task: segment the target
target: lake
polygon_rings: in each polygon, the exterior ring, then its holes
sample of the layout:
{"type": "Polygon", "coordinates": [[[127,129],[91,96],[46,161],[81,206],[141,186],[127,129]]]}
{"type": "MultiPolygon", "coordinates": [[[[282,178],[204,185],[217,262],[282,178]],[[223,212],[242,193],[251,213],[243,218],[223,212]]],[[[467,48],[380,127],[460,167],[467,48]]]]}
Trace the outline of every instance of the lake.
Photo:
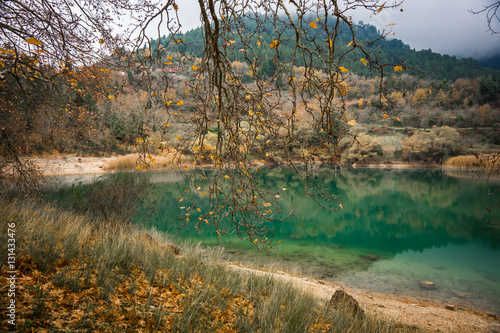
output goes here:
{"type": "MultiPolygon", "coordinates": [[[[260,170],[258,176],[264,187],[278,190],[287,188],[279,194],[283,214],[293,210],[293,216],[274,225],[273,239],[281,241],[279,247],[270,251],[259,251],[247,241],[242,241],[233,235],[222,239],[230,259],[257,266],[273,265],[280,268],[294,268],[300,272],[353,289],[384,294],[413,301],[453,304],[500,315],[500,227],[486,222],[490,217],[485,208],[499,198],[488,195],[499,182],[472,179],[466,174],[451,176],[440,170],[355,169],[338,171],[326,168],[317,170],[317,178],[342,199],[343,208],[333,212],[320,208],[310,197],[303,195],[303,185],[295,174],[287,169],[273,168],[260,170]],[[419,285],[423,281],[431,281],[436,285],[436,290],[426,290],[419,285]]],[[[185,228],[180,230],[177,216],[183,212],[182,205],[178,202],[188,185],[188,179],[178,172],[152,173],[153,190],[143,201],[145,209],[138,215],[138,222],[178,235],[179,239],[211,245],[217,245],[215,229],[208,227],[197,230],[185,228]],[[145,216],[145,211],[150,212],[147,219],[139,218],[145,216]]]]}

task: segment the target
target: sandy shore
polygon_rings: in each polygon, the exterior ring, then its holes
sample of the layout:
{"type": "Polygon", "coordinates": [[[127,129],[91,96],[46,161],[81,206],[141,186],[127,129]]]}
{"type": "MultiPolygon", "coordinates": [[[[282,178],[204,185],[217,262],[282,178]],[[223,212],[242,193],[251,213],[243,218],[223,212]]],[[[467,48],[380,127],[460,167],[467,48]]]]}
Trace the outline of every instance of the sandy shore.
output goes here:
{"type": "MultiPolygon", "coordinates": [[[[387,318],[404,324],[416,326],[430,332],[477,332],[500,333],[500,319],[458,307],[453,310],[447,310],[445,306],[394,299],[389,296],[372,293],[368,294],[348,289],[346,291],[352,295],[368,313],[387,318]]],[[[97,175],[106,173],[105,167],[108,162],[120,157],[84,157],[62,156],[49,158],[31,158],[30,160],[45,176],[70,175],[97,175]]],[[[239,266],[231,265],[230,267],[239,270],[256,272],[258,274],[271,274],[276,278],[288,281],[302,290],[309,292],[322,299],[328,300],[339,287],[328,283],[311,279],[307,277],[299,277],[290,275],[283,272],[277,273],[271,273],[239,266]]],[[[399,165],[396,167],[410,167],[399,165]]],[[[394,165],[388,165],[387,167],[394,167],[394,165]]]]}
{"type": "Polygon", "coordinates": [[[86,157],[60,156],[62,157],[38,158],[29,158],[29,160],[44,176],[67,175],[96,174],[101,174],[106,173],[105,164],[110,161],[120,157],[86,157]]]}
{"type": "MultiPolygon", "coordinates": [[[[496,332],[500,332],[500,319],[491,317],[484,314],[457,307],[453,310],[446,309],[446,306],[438,306],[434,304],[419,303],[410,301],[403,301],[394,299],[389,296],[372,293],[363,293],[353,290],[347,289],[343,289],[355,298],[363,309],[368,313],[375,316],[390,319],[396,322],[412,326],[416,326],[428,332],[448,332],[452,333],[485,332],[491,333],[496,332]]],[[[326,301],[330,299],[337,289],[342,289],[341,287],[321,281],[314,280],[307,277],[293,276],[284,272],[272,273],[245,267],[238,265],[230,265],[231,268],[242,271],[250,272],[262,275],[271,275],[275,278],[289,282],[296,287],[314,295],[317,297],[326,301]]]]}

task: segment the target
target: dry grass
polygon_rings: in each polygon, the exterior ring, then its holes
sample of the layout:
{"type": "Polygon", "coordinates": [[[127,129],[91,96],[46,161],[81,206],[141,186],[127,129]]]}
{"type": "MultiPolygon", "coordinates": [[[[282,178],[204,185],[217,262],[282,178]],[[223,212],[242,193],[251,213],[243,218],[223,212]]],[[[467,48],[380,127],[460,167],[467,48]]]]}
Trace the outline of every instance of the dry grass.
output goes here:
{"type": "Polygon", "coordinates": [[[151,158],[142,158],[138,153],[121,156],[108,162],[103,166],[106,171],[133,171],[138,169],[138,168],[151,170],[153,171],[170,170],[174,169],[176,165],[189,164],[190,159],[177,153],[171,152],[164,155],[152,155],[151,158]]]}
{"type": "Polygon", "coordinates": [[[447,160],[444,165],[445,169],[453,169],[473,171],[478,170],[494,172],[500,172],[500,157],[497,153],[497,155],[477,155],[479,156],[471,155],[459,156],[453,157],[447,160]]]}

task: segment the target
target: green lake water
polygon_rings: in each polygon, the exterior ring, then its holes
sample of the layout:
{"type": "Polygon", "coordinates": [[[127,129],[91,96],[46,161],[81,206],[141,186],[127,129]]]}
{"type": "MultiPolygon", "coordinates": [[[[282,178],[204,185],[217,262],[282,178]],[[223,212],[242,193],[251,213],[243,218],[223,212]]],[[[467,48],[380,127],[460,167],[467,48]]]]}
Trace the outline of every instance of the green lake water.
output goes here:
{"type": "MultiPolygon", "coordinates": [[[[320,279],[337,283],[348,288],[393,295],[405,299],[450,304],[454,304],[500,315],[500,227],[488,223],[489,214],[485,208],[499,198],[488,195],[499,182],[472,179],[465,174],[461,177],[453,177],[439,170],[409,170],[359,169],[336,172],[331,169],[319,169],[317,179],[341,198],[343,208],[334,212],[324,210],[303,194],[303,186],[295,174],[287,169],[274,168],[260,171],[259,178],[264,187],[280,190],[280,202],[284,213],[293,210],[293,217],[274,225],[273,238],[281,241],[279,248],[264,252],[256,250],[253,245],[234,236],[229,236],[222,239],[230,259],[259,266],[272,264],[279,267],[292,268],[320,279]],[[437,290],[426,291],[420,287],[420,281],[431,281],[437,285],[437,290]]],[[[180,230],[177,216],[183,212],[178,201],[190,182],[178,172],[152,173],[153,191],[144,201],[145,209],[150,212],[148,219],[139,221],[159,230],[177,234],[180,239],[210,245],[217,245],[215,230],[209,227],[198,230],[185,228],[180,230]]]]}

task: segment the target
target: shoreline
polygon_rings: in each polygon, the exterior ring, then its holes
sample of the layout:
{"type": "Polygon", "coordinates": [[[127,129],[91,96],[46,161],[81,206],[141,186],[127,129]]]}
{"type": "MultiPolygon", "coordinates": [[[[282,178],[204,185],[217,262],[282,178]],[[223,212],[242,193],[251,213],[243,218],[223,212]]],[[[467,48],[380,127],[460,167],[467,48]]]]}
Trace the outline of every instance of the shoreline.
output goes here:
{"type": "Polygon", "coordinates": [[[262,275],[266,275],[290,283],[297,288],[327,302],[338,289],[343,290],[355,298],[363,310],[374,316],[389,319],[399,323],[434,332],[466,333],[471,332],[500,332],[500,319],[474,310],[450,304],[439,305],[428,302],[407,299],[401,300],[388,294],[384,295],[373,292],[363,291],[341,286],[337,284],[313,279],[308,277],[296,276],[282,271],[272,272],[229,263],[228,267],[239,271],[262,275]]]}
{"type": "MultiPolygon", "coordinates": [[[[446,304],[435,304],[415,299],[406,298],[402,295],[381,295],[374,292],[355,290],[344,285],[346,291],[350,294],[359,302],[361,307],[373,315],[387,318],[410,326],[414,325],[427,330],[443,332],[500,332],[500,318],[482,313],[478,311],[459,306],[453,305],[453,310],[446,309],[446,304]]],[[[70,176],[75,176],[75,181],[82,181],[115,172],[104,167],[106,163],[122,156],[102,157],[57,156],[48,158],[33,158],[29,159],[45,177],[70,176]]],[[[283,272],[274,273],[259,269],[235,265],[228,265],[233,269],[253,272],[257,274],[269,274],[278,279],[285,280],[301,290],[308,292],[319,298],[327,301],[336,290],[343,287],[336,282],[328,282],[315,280],[307,276],[297,276],[283,272]]],[[[447,170],[439,166],[424,166],[420,164],[409,163],[385,164],[356,165],[352,168],[359,169],[367,168],[372,169],[378,168],[383,169],[428,169],[437,168],[447,170]]]]}
{"type": "MultiPolygon", "coordinates": [[[[105,157],[82,157],[66,155],[61,156],[39,157],[29,157],[26,160],[33,164],[37,170],[41,172],[43,177],[60,176],[100,174],[104,174],[113,173],[113,170],[106,170],[106,164],[127,155],[121,155],[105,157]]],[[[449,169],[437,164],[428,164],[405,162],[398,161],[397,163],[355,164],[351,165],[353,169],[361,169],[365,168],[376,169],[436,169],[461,171],[457,169],[449,169]]],[[[149,172],[177,170],[176,168],[166,168],[157,170],[151,170],[149,172]]],[[[256,166],[260,168],[268,164],[257,161],[256,166]]],[[[319,166],[329,164],[323,163],[318,163],[319,166]]]]}

